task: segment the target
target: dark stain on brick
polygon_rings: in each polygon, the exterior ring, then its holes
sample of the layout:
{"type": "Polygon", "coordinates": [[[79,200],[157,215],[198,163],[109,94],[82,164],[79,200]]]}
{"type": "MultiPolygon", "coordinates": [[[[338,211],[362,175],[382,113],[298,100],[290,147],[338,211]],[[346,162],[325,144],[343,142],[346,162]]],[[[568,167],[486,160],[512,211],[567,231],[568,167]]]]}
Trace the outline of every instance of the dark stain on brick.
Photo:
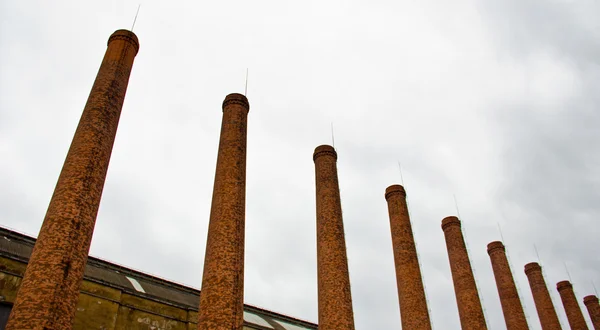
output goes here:
{"type": "Polygon", "coordinates": [[[139,48],[137,38],[131,31],[119,30],[111,35],[105,55],[84,109],[53,194],[37,241],[35,245],[6,328],[10,330],[31,329],[68,329],[72,327],[78,297],[102,192],[119,119],[133,62],[139,48]]]}

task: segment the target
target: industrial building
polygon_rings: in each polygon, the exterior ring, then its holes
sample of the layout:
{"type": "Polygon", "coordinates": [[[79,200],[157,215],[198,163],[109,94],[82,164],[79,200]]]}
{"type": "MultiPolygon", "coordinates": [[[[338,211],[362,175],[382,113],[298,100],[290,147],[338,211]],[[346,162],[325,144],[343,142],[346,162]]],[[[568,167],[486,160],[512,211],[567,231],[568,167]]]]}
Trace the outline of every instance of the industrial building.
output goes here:
{"type": "MultiPolygon", "coordinates": [[[[98,258],[88,257],[83,280],[80,291],[73,325],[73,329],[197,329],[199,290],[191,288],[112,263],[98,258]]],[[[0,330],[4,328],[22,278],[36,240],[26,235],[4,228],[0,228],[0,330]]],[[[255,329],[294,330],[317,329],[317,325],[245,304],[243,313],[244,319],[244,329],[255,329]]]]}
{"type": "MultiPolygon", "coordinates": [[[[109,37],[107,49],[68,153],[37,240],[7,229],[0,229],[0,286],[0,321],[6,322],[6,329],[224,329],[261,329],[290,330],[317,329],[317,325],[244,304],[244,270],[247,119],[251,106],[245,95],[234,93],[226,96],[222,108],[223,112],[201,289],[196,290],[96,258],[88,257],[90,245],[121,111],[134,60],[140,46],[135,33],[119,29],[109,37]]],[[[317,238],[318,328],[324,330],[354,329],[354,318],[337,169],[337,152],[333,146],[321,145],[314,150],[317,238]]],[[[403,186],[391,184],[383,193],[388,205],[402,328],[411,330],[431,330],[430,317],[403,186]]],[[[441,221],[446,243],[460,322],[464,330],[488,329],[459,218],[450,215],[441,221]]],[[[490,242],[488,249],[507,330],[525,330],[528,326],[502,242],[490,242]]],[[[529,264],[525,267],[543,330],[560,328],[539,264],[529,264]]],[[[587,329],[581,308],[568,281],[562,281],[556,284],[572,329],[587,329]]],[[[600,327],[598,297],[588,296],[583,300],[596,329],[600,327]]]]}

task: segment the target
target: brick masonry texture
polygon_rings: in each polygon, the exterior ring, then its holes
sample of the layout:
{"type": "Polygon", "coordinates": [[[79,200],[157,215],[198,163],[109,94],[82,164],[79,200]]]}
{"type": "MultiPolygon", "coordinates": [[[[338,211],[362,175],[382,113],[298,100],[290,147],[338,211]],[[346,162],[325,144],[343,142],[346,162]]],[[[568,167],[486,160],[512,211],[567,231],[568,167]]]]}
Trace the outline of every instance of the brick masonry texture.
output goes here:
{"type": "Polygon", "coordinates": [[[317,246],[318,294],[318,317],[320,330],[341,330],[354,329],[353,311],[345,240],[336,164],[337,154],[332,146],[322,145],[315,149],[313,156],[315,165],[316,187],[317,246]]]}
{"type": "Polygon", "coordinates": [[[572,330],[588,330],[582,311],[578,303],[575,295],[573,289],[572,284],[568,281],[562,281],[557,283],[557,289],[560,295],[567,318],[570,326],[572,330]]]}
{"type": "Polygon", "coordinates": [[[198,330],[230,329],[242,329],[243,319],[245,216],[246,172],[247,122],[249,107],[248,99],[242,94],[228,94],[223,103],[223,114],[211,209],[200,299],[198,322],[198,330]]]}
{"type": "Polygon", "coordinates": [[[70,329],[72,326],[94,227],[122,107],[134,59],[139,49],[138,39],[131,31],[119,30],[110,36],[106,52],[77,128],[53,194],[41,229],[9,319],[6,329],[70,329]]]}
{"type": "Polygon", "coordinates": [[[595,330],[600,330],[600,305],[598,297],[594,295],[585,296],[583,300],[588,312],[591,320],[595,330]]]}
{"type": "Polygon", "coordinates": [[[461,228],[461,222],[457,217],[452,216],[442,219],[442,227],[445,237],[457,303],[458,307],[461,326],[463,330],[472,330],[487,329],[486,323],[471,266],[461,228]]]}
{"type": "Polygon", "coordinates": [[[403,329],[431,329],[428,309],[415,243],[407,206],[405,189],[400,185],[392,185],[386,189],[385,196],[388,206],[395,265],[402,326],[403,329]]]}
{"type": "Polygon", "coordinates": [[[561,326],[554,306],[544,279],[541,267],[538,263],[533,262],[525,265],[524,270],[529,282],[537,312],[543,330],[562,330],[561,326]]]}
{"type": "Polygon", "coordinates": [[[496,283],[507,328],[507,330],[525,330],[529,329],[527,323],[525,315],[512,274],[505,252],[505,248],[502,242],[495,241],[488,244],[487,251],[490,257],[496,283]]]}

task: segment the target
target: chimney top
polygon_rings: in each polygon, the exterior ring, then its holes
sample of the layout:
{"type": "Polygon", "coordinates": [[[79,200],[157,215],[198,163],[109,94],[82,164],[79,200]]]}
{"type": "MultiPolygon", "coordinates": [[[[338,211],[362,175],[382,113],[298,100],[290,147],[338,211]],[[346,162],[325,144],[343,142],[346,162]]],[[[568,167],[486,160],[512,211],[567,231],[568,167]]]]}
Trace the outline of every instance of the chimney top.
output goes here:
{"type": "Polygon", "coordinates": [[[566,281],[561,281],[557,283],[557,290],[560,291],[565,289],[572,288],[572,285],[569,281],[565,280],[566,281]]]}
{"type": "Polygon", "coordinates": [[[225,108],[231,104],[237,104],[242,106],[243,107],[249,112],[249,103],[247,97],[242,94],[236,93],[232,93],[226,96],[222,106],[223,110],[225,110],[225,108]]]}
{"type": "Polygon", "coordinates": [[[442,228],[444,231],[449,227],[455,225],[460,227],[461,225],[461,223],[459,219],[455,216],[448,216],[442,220],[442,228]]]}
{"type": "Polygon", "coordinates": [[[132,45],[133,45],[136,51],[136,55],[139,50],[139,41],[137,36],[131,31],[123,29],[121,29],[116,31],[110,36],[108,40],[107,45],[111,43],[112,41],[117,40],[123,40],[128,42],[132,45]]]}
{"type": "Polygon", "coordinates": [[[505,251],[505,247],[501,241],[493,241],[487,245],[487,250],[488,254],[491,254],[495,250],[500,249],[503,251],[505,251]]]}
{"type": "Polygon", "coordinates": [[[536,262],[533,262],[529,263],[524,266],[524,270],[526,274],[532,271],[537,270],[541,270],[541,266],[536,262]]]}
{"type": "Polygon", "coordinates": [[[337,154],[335,150],[332,146],[328,145],[321,145],[317,147],[316,147],[314,152],[313,155],[313,159],[314,161],[319,157],[327,155],[331,156],[335,159],[337,160],[337,154]]]}
{"type": "Polygon", "coordinates": [[[583,301],[586,306],[589,304],[598,304],[599,302],[599,298],[594,295],[588,295],[583,298],[583,301]]]}
{"type": "Polygon", "coordinates": [[[403,196],[401,197],[406,197],[406,192],[403,186],[398,184],[394,184],[386,188],[385,193],[385,199],[387,200],[390,196],[394,194],[399,194],[403,196]]]}

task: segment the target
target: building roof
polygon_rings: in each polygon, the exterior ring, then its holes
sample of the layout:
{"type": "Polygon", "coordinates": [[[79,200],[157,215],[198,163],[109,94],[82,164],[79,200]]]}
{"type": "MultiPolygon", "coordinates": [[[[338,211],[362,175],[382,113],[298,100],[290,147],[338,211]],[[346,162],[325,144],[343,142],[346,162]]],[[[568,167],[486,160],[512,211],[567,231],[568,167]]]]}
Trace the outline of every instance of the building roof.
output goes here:
{"type": "MultiPolygon", "coordinates": [[[[85,270],[84,279],[121,290],[128,293],[169,305],[184,309],[197,311],[199,302],[199,290],[192,288],[147,274],[110,262],[89,256],[85,270]]],[[[244,322],[262,329],[287,330],[297,330],[318,329],[316,324],[301,320],[253,306],[244,304],[244,322]]],[[[27,263],[30,257],[36,239],[15,231],[0,227],[0,255],[8,258],[27,263]]]]}

